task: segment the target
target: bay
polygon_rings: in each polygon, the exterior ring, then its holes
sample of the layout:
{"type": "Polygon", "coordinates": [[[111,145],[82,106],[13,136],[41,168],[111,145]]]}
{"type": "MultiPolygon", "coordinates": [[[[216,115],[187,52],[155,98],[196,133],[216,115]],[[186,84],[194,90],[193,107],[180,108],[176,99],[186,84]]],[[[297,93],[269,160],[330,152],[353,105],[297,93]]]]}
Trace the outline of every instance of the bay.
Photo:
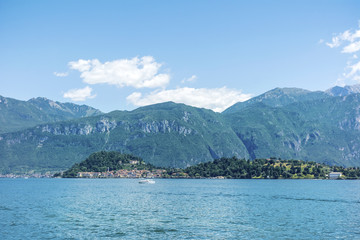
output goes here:
{"type": "Polygon", "coordinates": [[[202,179],[156,179],[156,184],[139,184],[137,179],[0,179],[0,239],[360,239],[360,181],[302,180],[224,180],[202,179]]]}

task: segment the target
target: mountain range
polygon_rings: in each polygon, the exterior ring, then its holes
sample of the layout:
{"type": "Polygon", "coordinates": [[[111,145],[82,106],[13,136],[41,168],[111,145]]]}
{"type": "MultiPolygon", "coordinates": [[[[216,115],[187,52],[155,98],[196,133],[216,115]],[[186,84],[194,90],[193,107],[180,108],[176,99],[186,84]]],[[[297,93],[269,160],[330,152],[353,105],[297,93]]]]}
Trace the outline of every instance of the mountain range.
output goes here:
{"type": "Polygon", "coordinates": [[[35,126],[39,124],[53,122],[68,120],[78,118],[99,115],[103,113],[101,111],[85,105],[78,105],[71,103],[62,103],[39,97],[31,99],[27,101],[22,101],[6,97],[0,96],[0,133],[11,132],[35,126]]]}
{"type": "Polygon", "coordinates": [[[351,166],[360,166],[360,87],[355,86],[347,87],[335,87],[324,92],[318,91],[310,91],[294,88],[277,88],[244,102],[237,103],[221,113],[216,113],[210,110],[169,102],[142,107],[131,111],[115,111],[105,114],[88,106],[54,102],[50,100],[39,98],[10,105],[10,99],[1,97],[0,108],[2,127],[0,137],[0,172],[22,172],[32,170],[63,170],[84,159],[91,153],[104,150],[131,154],[142,157],[145,161],[156,166],[173,167],[185,167],[223,157],[235,157],[249,159],[275,157],[286,159],[298,159],[334,165],[351,166]],[[23,124],[25,116],[13,114],[23,112],[18,106],[29,109],[29,116],[33,116],[30,125],[23,124]],[[27,108],[28,104],[33,105],[36,100],[42,104],[27,108]]]}

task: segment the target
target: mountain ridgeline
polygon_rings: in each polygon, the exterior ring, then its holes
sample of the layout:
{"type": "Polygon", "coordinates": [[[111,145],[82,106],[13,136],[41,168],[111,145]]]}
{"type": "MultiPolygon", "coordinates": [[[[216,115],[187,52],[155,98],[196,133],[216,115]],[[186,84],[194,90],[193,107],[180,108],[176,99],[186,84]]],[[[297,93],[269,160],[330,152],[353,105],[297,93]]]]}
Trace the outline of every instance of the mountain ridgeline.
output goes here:
{"type": "Polygon", "coordinates": [[[62,121],[84,117],[93,116],[102,114],[101,111],[85,105],[78,105],[71,103],[63,103],[57,102],[44,98],[34,98],[27,101],[22,101],[10,98],[0,96],[0,133],[3,133],[15,131],[35,126],[39,124],[53,122],[62,121]]]}
{"type": "MultiPolygon", "coordinates": [[[[117,111],[100,115],[95,111],[95,116],[83,117],[57,122],[50,121],[25,129],[0,134],[0,172],[10,172],[36,170],[64,170],[84,159],[92,153],[100,151],[116,151],[140,156],[145,162],[161,167],[178,167],[183,168],[223,157],[235,157],[243,159],[278,157],[285,159],[297,159],[341,166],[360,166],[360,94],[356,92],[357,87],[353,87],[351,91],[330,90],[326,92],[313,92],[296,88],[275,89],[242,103],[238,103],[221,113],[216,113],[212,111],[169,102],[139,108],[132,111],[117,111]]],[[[1,109],[1,114],[8,114],[1,109]]],[[[5,121],[4,128],[8,127],[5,121]]]]}
{"type": "Polygon", "coordinates": [[[223,118],[221,114],[205,109],[201,109],[169,102],[136,109],[130,112],[124,111],[115,111],[108,114],[92,117],[78,119],[56,123],[43,124],[23,131],[8,133],[0,135],[0,157],[3,168],[8,169],[17,169],[23,171],[27,169],[65,169],[84,159],[93,152],[103,151],[118,151],[122,153],[129,153],[141,157],[148,163],[160,166],[184,167],[206,161],[223,156],[236,156],[244,158],[248,158],[246,147],[223,118]]]}

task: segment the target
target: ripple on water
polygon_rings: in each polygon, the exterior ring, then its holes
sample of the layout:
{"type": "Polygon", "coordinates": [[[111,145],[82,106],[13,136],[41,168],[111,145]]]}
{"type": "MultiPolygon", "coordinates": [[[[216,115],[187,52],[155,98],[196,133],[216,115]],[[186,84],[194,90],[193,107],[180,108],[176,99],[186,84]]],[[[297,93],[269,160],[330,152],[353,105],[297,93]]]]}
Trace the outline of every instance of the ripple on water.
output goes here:
{"type": "Polygon", "coordinates": [[[158,222],[165,223],[172,223],[174,221],[170,220],[161,220],[158,222]]]}
{"type": "Polygon", "coordinates": [[[343,199],[329,199],[313,198],[309,198],[303,197],[305,198],[299,197],[293,197],[277,195],[270,198],[275,199],[291,200],[300,201],[309,201],[322,202],[339,203],[347,203],[356,204],[360,204],[360,201],[352,200],[354,201],[343,199]]]}
{"type": "Polygon", "coordinates": [[[14,209],[8,208],[10,207],[2,206],[0,204],[0,211],[11,211],[14,209]]]}
{"type": "Polygon", "coordinates": [[[123,232],[117,232],[113,233],[108,233],[102,236],[108,238],[112,238],[125,237],[127,234],[123,232]]]}
{"type": "Polygon", "coordinates": [[[49,219],[55,218],[58,216],[55,214],[48,214],[44,217],[47,218],[51,218],[49,219]]]}
{"type": "Polygon", "coordinates": [[[147,232],[157,233],[164,234],[173,232],[177,232],[178,230],[172,228],[168,229],[167,228],[157,227],[158,228],[153,228],[147,229],[147,232]]]}

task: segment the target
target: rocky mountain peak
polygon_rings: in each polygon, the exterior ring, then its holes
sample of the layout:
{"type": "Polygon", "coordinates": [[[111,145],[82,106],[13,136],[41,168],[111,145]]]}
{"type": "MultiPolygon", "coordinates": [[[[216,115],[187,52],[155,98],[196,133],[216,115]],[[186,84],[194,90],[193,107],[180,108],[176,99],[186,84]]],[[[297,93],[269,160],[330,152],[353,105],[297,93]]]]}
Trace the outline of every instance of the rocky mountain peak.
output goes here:
{"type": "Polygon", "coordinates": [[[351,94],[360,93],[360,84],[355,84],[357,85],[343,86],[345,87],[337,86],[333,87],[327,90],[326,93],[332,96],[346,96],[351,94]]]}

